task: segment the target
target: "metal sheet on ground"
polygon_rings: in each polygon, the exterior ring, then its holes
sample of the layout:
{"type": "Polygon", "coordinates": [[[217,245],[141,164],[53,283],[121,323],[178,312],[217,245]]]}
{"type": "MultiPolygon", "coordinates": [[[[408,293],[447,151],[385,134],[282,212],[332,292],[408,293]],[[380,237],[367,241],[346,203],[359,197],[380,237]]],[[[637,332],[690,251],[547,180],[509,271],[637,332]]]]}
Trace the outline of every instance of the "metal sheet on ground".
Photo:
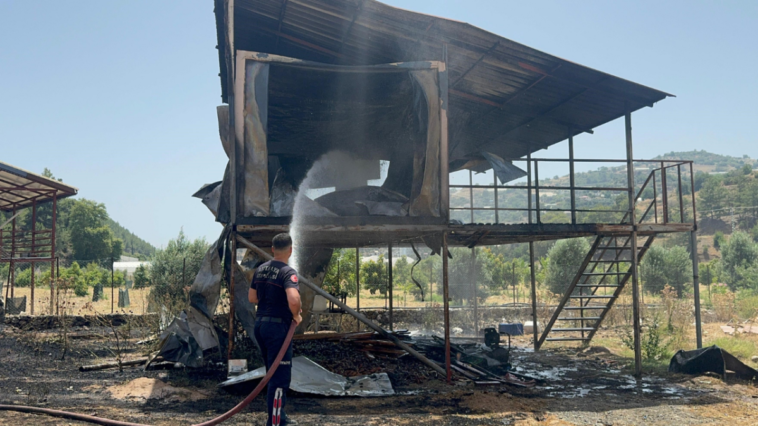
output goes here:
{"type": "MultiPolygon", "coordinates": [[[[290,388],[296,392],[332,396],[358,396],[365,397],[394,395],[395,393],[387,373],[380,373],[363,376],[347,377],[330,372],[306,357],[295,357],[292,361],[292,376],[290,388]]],[[[261,379],[266,375],[265,366],[233,378],[221,383],[219,387],[226,387],[261,379]]]]}

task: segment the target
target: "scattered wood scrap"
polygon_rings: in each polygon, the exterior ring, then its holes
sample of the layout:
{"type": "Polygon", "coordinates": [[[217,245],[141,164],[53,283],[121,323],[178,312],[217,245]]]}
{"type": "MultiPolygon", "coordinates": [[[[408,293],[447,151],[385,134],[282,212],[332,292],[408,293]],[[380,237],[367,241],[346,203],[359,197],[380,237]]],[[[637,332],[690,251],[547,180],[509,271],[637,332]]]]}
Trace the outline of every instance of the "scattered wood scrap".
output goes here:
{"type": "MultiPolygon", "coordinates": [[[[305,341],[326,340],[344,343],[354,347],[361,352],[365,352],[370,359],[376,357],[396,359],[408,355],[406,351],[400,348],[393,342],[384,338],[376,332],[363,332],[335,333],[327,332],[325,333],[315,333],[299,335],[294,336],[294,340],[301,341],[305,341]]],[[[408,339],[408,331],[398,331],[393,333],[397,337],[401,339],[408,339]]]]}
{"type": "Polygon", "coordinates": [[[101,370],[113,368],[118,368],[120,364],[120,366],[131,366],[140,365],[146,363],[148,358],[148,357],[131,360],[122,361],[121,363],[117,362],[111,362],[98,364],[88,365],[84,365],[79,367],[79,371],[82,372],[96,371],[101,370]]]}

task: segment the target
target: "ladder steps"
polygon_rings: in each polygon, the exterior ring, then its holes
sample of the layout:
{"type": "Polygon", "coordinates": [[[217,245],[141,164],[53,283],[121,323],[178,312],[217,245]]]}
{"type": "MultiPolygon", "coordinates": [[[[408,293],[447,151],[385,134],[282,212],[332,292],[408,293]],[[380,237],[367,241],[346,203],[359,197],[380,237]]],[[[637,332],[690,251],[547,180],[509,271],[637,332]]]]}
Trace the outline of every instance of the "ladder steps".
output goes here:
{"type": "Polygon", "coordinates": [[[589,331],[593,331],[596,329],[594,328],[589,327],[586,327],[582,328],[553,328],[552,331],[555,332],[570,332],[589,331]]]}
{"type": "Polygon", "coordinates": [[[562,309],[567,310],[603,310],[607,308],[607,306],[592,306],[576,307],[570,306],[572,307],[565,307],[562,309]]]}
{"type": "Polygon", "coordinates": [[[571,299],[611,299],[615,297],[612,295],[586,295],[584,296],[580,295],[578,296],[570,296],[571,299]]]}
{"type": "Polygon", "coordinates": [[[546,341],[587,341],[591,339],[585,338],[547,338],[546,341]]]}
{"type": "Polygon", "coordinates": [[[601,319],[600,317],[560,317],[555,320],[562,321],[597,321],[601,319]]]}

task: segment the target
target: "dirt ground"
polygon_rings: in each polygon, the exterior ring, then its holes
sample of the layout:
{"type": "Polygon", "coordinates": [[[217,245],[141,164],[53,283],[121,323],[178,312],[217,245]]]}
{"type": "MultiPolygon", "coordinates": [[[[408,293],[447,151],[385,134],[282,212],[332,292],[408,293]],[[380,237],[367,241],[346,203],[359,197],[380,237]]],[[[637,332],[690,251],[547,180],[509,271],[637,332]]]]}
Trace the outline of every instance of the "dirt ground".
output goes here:
{"type": "MultiPolygon", "coordinates": [[[[543,379],[545,384],[529,389],[501,386],[479,387],[459,379],[449,386],[440,380],[395,385],[397,396],[377,398],[347,398],[292,395],[288,401],[288,413],[302,425],[625,425],[651,424],[670,425],[710,424],[755,425],[758,421],[758,388],[754,384],[732,381],[725,383],[716,377],[672,375],[657,367],[648,371],[640,381],[630,375],[630,360],[595,346],[584,352],[574,347],[558,347],[536,353],[528,349],[529,339],[515,339],[512,363],[516,371],[543,379]]],[[[29,405],[74,411],[127,421],[156,425],[187,425],[210,419],[233,407],[244,396],[229,394],[216,386],[224,377],[224,371],[169,370],[144,372],[141,367],[125,367],[124,371],[107,370],[84,373],[77,371],[80,365],[101,362],[111,356],[109,343],[101,339],[84,339],[73,341],[65,359],[61,360],[61,350],[56,332],[38,333],[23,332],[12,327],[0,325],[0,403],[29,405]]],[[[0,411],[0,424],[19,425],[78,425],[82,423],[42,416],[0,411]]],[[[259,397],[251,406],[224,424],[265,425],[264,399],[259,397]]],[[[130,344],[124,352],[126,358],[141,356],[139,346],[130,344]]],[[[609,341],[611,331],[599,335],[609,341]]]]}

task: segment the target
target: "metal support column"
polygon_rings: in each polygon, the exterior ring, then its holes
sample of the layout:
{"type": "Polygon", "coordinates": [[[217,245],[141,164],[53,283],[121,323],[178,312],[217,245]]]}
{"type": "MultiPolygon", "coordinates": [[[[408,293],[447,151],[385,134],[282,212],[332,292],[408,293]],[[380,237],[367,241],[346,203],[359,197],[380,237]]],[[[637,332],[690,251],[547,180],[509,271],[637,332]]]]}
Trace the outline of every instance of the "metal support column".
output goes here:
{"type": "Polygon", "coordinates": [[[55,294],[54,289],[58,284],[56,281],[54,284],[54,270],[57,263],[57,259],[55,255],[56,243],[56,232],[57,210],[57,191],[53,193],[52,208],[51,240],[51,248],[50,255],[51,261],[50,284],[50,315],[53,315],[55,294]]]}
{"type": "Polygon", "coordinates": [[[697,240],[696,231],[691,231],[691,256],[693,264],[693,279],[694,299],[695,313],[696,335],[697,347],[698,349],[702,348],[702,331],[701,316],[700,299],[699,276],[699,270],[697,250],[697,240]]]}
{"type": "Polygon", "coordinates": [[[535,351],[539,350],[538,349],[538,334],[537,317],[536,284],[534,246],[534,242],[529,242],[530,269],[531,287],[531,296],[533,331],[533,338],[535,351]]]}
{"type": "Polygon", "coordinates": [[[573,134],[571,134],[574,132],[570,129],[569,137],[568,141],[569,151],[569,163],[570,171],[569,175],[570,179],[570,193],[571,215],[571,223],[576,225],[576,205],[575,182],[574,153],[573,134]]]}
{"type": "Polygon", "coordinates": [[[626,149],[627,159],[628,199],[629,214],[630,224],[632,228],[630,237],[631,241],[631,262],[633,301],[633,326],[634,342],[635,364],[635,376],[639,377],[642,373],[640,312],[639,301],[638,260],[637,238],[636,209],[633,158],[631,112],[626,112],[625,117],[626,149]]]}
{"type": "Polygon", "coordinates": [[[234,330],[234,304],[236,265],[237,260],[236,257],[236,227],[233,227],[230,237],[230,249],[231,261],[229,281],[229,299],[228,338],[227,361],[231,360],[235,333],[234,330]]]}
{"type": "Polygon", "coordinates": [[[111,261],[111,310],[112,315],[114,312],[114,259],[112,256],[111,261]]]}
{"type": "Polygon", "coordinates": [[[450,337],[450,325],[449,302],[449,291],[448,268],[448,251],[447,232],[443,232],[442,237],[442,259],[443,297],[444,321],[445,358],[446,378],[449,384],[452,380],[451,360],[450,337]]]}
{"type": "Polygon", "coordinates": [[[389,327],[391,331],[394,331],[393,324],[393,267],[392,242],[388,242],[388,283],[389,305],[389,327]]]}
{"type": "MultiPolygon", "coordinates": [[[[32,203],[32,215],[31,238],[31,247],[30,254],[33,258],[39,256],[36,252],[36,225],[37,211],[36,198],[32,203]]],[[[30,266],[31,270],[30,283],[30,314],[34,316],[35,294],[35,263],[31,261],[30,266]]]]}
{"type": "Polygon", "coordinates": [[[16,255],[16,231],[17,233],[16,224],[16,210],[14,206],[13,213],[12,225],[11,240],[11,246],[10,261],[9,265],[10,269],[10,297],[13,298],[14,297],[15,283],[15,266],[14,259],[16,255]]]}
{"type": "Polygon", "coordinates": [[[473,284],[473,298],[474,318],[474,322],[475,336],[479,336],[478,318],[478,300],[477,279],[478,275],[477,271],[476,258],[476,249],[475,246],[472,250],[472,270],[471,277],[473,284]]]}
{"type": "Polygon", "coordinates": [[[360,254],[359,249],[360,248],[356,247],[356,259],[355,268],[356,290],[356,294],[357,300],[356,307],[356,311],[360,312],[360,289],[361,291],[360,284],[360,254]]]}

